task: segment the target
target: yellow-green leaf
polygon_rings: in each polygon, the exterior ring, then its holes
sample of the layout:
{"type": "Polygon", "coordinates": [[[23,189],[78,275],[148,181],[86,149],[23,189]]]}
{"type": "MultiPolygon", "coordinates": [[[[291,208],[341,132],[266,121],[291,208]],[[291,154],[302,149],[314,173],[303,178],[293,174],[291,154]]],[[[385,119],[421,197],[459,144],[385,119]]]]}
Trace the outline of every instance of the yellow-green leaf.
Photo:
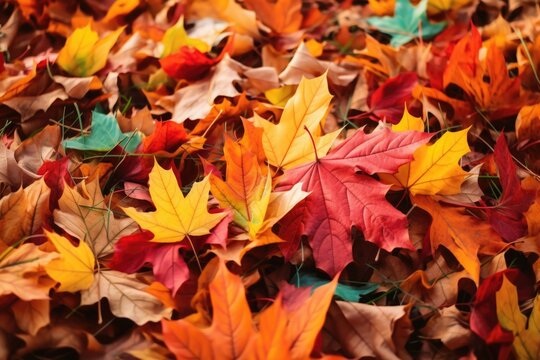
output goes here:
{"type": "Polygon", "coordinates": [[[166,31],[163,37],[162,41],[164,48],[161,58],[172,54],[176,52],[183,46],[188,46],[193,47],[204,53],[210,51],[210,46],[203,41],[198,39],[189,37],[184,27],[184,20],[182,16],[177,23],[166,31]]]}
{"type": "Polygon", "coordinates": [[[74,292],[87,289],[92,285],[94,278],[94,274],[95,258],[90,248],[84,241],[80,241],[77,247],[72,244],[68,239],[53,232],[45,231],[45,234],[55,247],[61,256],[59,259],[55,259],[48,263],[45,267],[47,274],[53,279],[60,283],[59,291],[74,292]]]}
{"type": "Polygon", "coordinates": [[[149,176],[149,192],[156,208],[154,212],[140,212],[133,208],[123,208],[127,215],[137,222],[142,228],[150,231],[155,235],[151,241],[169,243],[179,242],[189,235],[198,236],[210,234],[210,230],[220,222],[226,215],[225,213],[209,214],[207,207],[210,185],[208,176],[201,181],[194,184],[185,198],[182,193],[173,171],[163,169],[156,161],[149,176]]]}
{"type": "Polygon", "coordinates": [[[120,35],[123,31],[124,27],[118,29],[112,32],[100,39],[97,33],[92,30],[88,24],[86,27],[76,29],[68,38],[64,46],[60,51],[57,58],[57,64],[65,71],[74,76],[83,77],[92,75],[105,67],[108,55],[120,35]]]}

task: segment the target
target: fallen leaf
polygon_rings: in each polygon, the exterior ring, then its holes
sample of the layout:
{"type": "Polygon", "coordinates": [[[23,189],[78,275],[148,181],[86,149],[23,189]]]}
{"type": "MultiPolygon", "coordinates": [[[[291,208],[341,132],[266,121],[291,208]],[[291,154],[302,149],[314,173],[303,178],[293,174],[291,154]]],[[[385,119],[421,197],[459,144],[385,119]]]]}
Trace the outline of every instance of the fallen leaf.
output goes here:
{"type": "Polygon", "coordinates": [[[414,154],[414,159],[410,164],[406,164],[399,168],[398,172],[392,175],[388,174],[380,174],[381,180],[400,188],[407,188],[413,196],[419,194],[428,195],[433,195],[437,194],[446,195],[451,195],[459,193],[463,182],[467,174],[458,163],[462,156],[470,151],[467,141],[468,128],[457,132],[447,132],[432,145],[425,145],[418,148],[414,154]]]}
{"type": "Polygon", "coordinates": [[[100,151],[104,152],[112,150],[115,146],[121,146],[129,152],[134,152],[139,145],[141,141],[140,135],[136,132],[126,133],[122,133],[117,121],[113,116],[107,115],[94,111],[92,114],[92,121],[89,135],[84,135],[63,141],[63,146],[67,149],[74,149],[84,151],[100,151]]]}
{"type": "Polygon", "coordinates": [[[30,335],[35,336],[40,329],[49,324],[50,320],[50,303],[48,299],[37,300],[25,301],[19,300],[11,306],[15,316],[15,318],[20,329],[21,329],[30,335]]]}
{"type": "Polygon", "coordinates": [[[326,117],[331,99],[325,74],[317,78],[309,80],[304,78],[300,83],[294,96],[287,102],[278,125],[262,119],[257,119],[258,125],[263,128],[262,144],[269,164],[279,168],[287,169],[315,159],[317,151],[318,156],[324,156],[328,151],[333,141],[338,136],[339,131],[321,136],[320,124],[326,117]],[[274,142],[279,138],[279,143],[274,142]]]}
{"type": "Polygon", "coordinates": [[[70,74],[79,77],[83,77],[92,75],[105,67],[108,55],[120,35],[124,30],[124,28],[120,28],[100,39],[97,33],[93,31],[89,24],[85,27],[77,29],[68,37],[65,45],[58,54],[57,63],[61,68],[70,74]]]}
{"type": "Polygon", "coordinates": [[[57,290],[65,292],[74,292],[87,289],[91,286],[94,279],[94,269],[96,261],[94,255],[89,247],[84,241],[80,241],[78,245],[74,246],[70,240],[53,232],[45,231],[46,236],[60,254],[60,258],[50,261],[45,267],[48,275],[61,284],[57,290]]]}
{"type": "Polygon", "coordinates": [[[148,322],[157,322],[164,318],[170,317],[172,309],[168,308],[154,296],[145,291],[148,285],[137,278],[137,276],[111,270],[101,270],[95,274],[94,279],[89,288],[81,292],[81,305],[90,305],[99,301],[104,298],[108,299],[109,304],[111,311],[116,317],[127,318],[139,325],[142,325],[148,322]]]}
{"type": "Polygon", "coordinates": [[[187,319],[182,319],[175,321],[163,321],[164,340],[169,349],[174,353],[177,359],[191,358],[208,359],[220,358],[231,359],[253,358],[258,359],[271,359],[278,355],[293,359],[308,359],[324,321],[326,312],[329,305],[337,282],[337,278],[330,283],[314,290],[311,296],[303,290],[292,288],[286,288],[271,306],[259,314],[258,328],[255,325],[245,295],[244,287],[241,278],[229,272],[223,262],[219,262],[218,269],[209,285],[209,289],[213,312],[212,322],[210,326],[201,328],[187,319]]]}
{"type": "Polygon", "coordinates": [[[49,203],[50,190],[42,179],[33,183],[24,189],[20,189],[16,192],[10,194],[0,199],[0,250],[4,249],[6,245],[10,246],[25,240],[25,238],[39,232],[50,216],[49,203]]]}
{"type": "Polygon", "coordinates": [[[426,336],[433,339],[440,339],[445,346],[453,350],[466,346],[470,342],[471,332],[466,326],[468,319],[466,314],[462,312],[455,306],[454,306],[444,308],[430,319],[422,331],[423,336],[426,336]]]}
{"type": "Polygon", "coordinates": [[[356,169],[371,174],[380,169],[385,169],[390,172],[395,171],[400,165],[409,161],[414,150],[429,139],[430,135],[416,132],[406,132],[394,133],[386,129],[367,134],[360,130],[325,157],[304,165],[287,170],[276,190],[289,190],[294,184],[303,183],[302,190],[311,193],[306,199],[285,216],[278,235],[289,241],[287,255],[291,256],[290,251],[296,251],[300,236],[307,235],[314,252],[317,267],[332,275],[339,273],[352,259],[351,227],[355,226],[361,229],[367,240],[388,251],[398,247],[412,249],[407,230],[407,221],[405,216],[386,201],[385,196],[389,187],[363,174],[357,174],[356,169]]]}
{"type": "Polygon", "coordinates": [[[0,260],[0,295],[6,295],[13,294],[24,301],[41,300],[49,300],[49,292],[56,282],[47,279],[47,274],[44,267],[59,256],[57,253],[49,253],[41,251],[37,246],[31,243],[23,244],[16,248],[8,248],[1,253],[0,260]]]}
{"type": "Polygon", "coordinates": [[[390,34],[392,38],[391,43],[393,47],[398,47],[407,43],[417,37],[420,37],[428,39],[436,35],[443,30],[446,25],[445,22],[432,23],[428,20],[426,12],[427,8],[428,0],[423,0],[419,2],[417,6],[413,6],[408,0],[396,0],[396,3],[393,17],[388,16],[382,17],[372,17],[367,19],[368,24],[383,32],[390,34]]]}
{"type": "Polygon", "coordinates": [[[133,208],[124,208],[125,213],[134,220],[144,229],[151,231],[154,235],[152,241],[157,242],[174,243],[182,241],[186,236],[191,243],[189,236],[198,236],[210,234],[212,229],[227,215],[223,213],[212,214],[207,211],[208,196],[210,188],[209,178],[205,177],[202,181],[195,183],[186,197],[182,194],[173,171],[163,169],[156,161],[150,174],[149,187],[150,194],[157,210],[153,212],[140,212],[133,208]]]}
{"type": "Polygon", "coordinates": [[[499,136],[495,145],[494,156],[497,167],[502,188],[502,194],[493,208],[488,208],[488,215],[492,226],[506,241],[511,242],[526,235],[527,230],[525,220],[523,213],[528,209],[533,200],[528,192],[522,189],[517,173],[517,168],[510,153],[505,139],[505,135],[501,133],[499,136]]]}
{"type": "Polygon", "coordinates": [[[526,316],[522,314],[519,306],[517,290],[515,286],[504,276],[501,287],[496,293],[497,315],[500,324],[504,329],[509,330],[514,334],[513,348],[518,359],[536,359],[540,351],[540,297],[535,296],[532,312],[528,320],[526,316]]]}
{"type": "Polygon", "coordinates": [[[368,357],[390,359],[401,359],[409,357],[403,348],[398,347],[398,337],[410,336],[412,325],[408,318],[409,306],[380,306],[349,302],[338,301],[329,308],[329,319],[325,328],[340,344],[348,357],[357,358],[368,357]]]}
{"type": "Polygon", "coordinates": [[[279,0],[274,2],[266,0],[261,1],[249,0],[245,2],[247,7],[253,10],[260,21],[272,29],[276,34],[285,34],[294,32],[299,30],[302,24],[302,19],[303,19],[301,11],[302,3],[300,0],[279,0]]]}
{"type": "Polygon", "coordinates": [[[90,182],[84,182],[79,185],[79,189],[64,186],[64,191],[58,202],[58,208],[54,212],[55,223],[72,236],[87,244],[96,258],[102,258],[112,253],[114,245],[122,236],[132,234],[137,228],[134,222],[130,218],[117,219],[107,204],[101,192],[98,178],[90,182]]]}
{"type": "Polygon", "coordinates": [[[160,282],[172,291],[174,297],[183,284],[189,277],[189,269],[178,251],[183,245],[174,243],[157,243],[151,241],[153,236],[151,232],[144,232],[122,237],[115,245],[115,251],[113,257],[109,266],[113,269],[128,273],[134,273],[148,263],[152,264],[153,270],[156,280],[160,282]]]}
{"type": "Polygon", "coordinates": [[[480,261],[477,254],[481,253],[487,255],[494,255],[505,247],[505,243],[502,240],[488,223],[477,218],[466,214],[465,208],[445,206],[431,199],[427,196],[414,196],[413,202],[431,215],[433,220],[430,229],[431,250],[434,252],[439,245],[446,247],[456,258],[459,262],[469,273],[473,277],[474,281],[478,283],[480,274],[480,261]]]}

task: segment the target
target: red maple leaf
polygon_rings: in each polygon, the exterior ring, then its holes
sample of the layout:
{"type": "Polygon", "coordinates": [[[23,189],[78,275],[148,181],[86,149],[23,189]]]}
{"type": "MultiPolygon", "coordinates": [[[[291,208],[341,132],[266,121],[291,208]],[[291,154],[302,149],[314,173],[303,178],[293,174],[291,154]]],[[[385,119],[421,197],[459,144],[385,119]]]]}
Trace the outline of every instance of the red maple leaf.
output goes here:
{"type": "Polygon", "coordinates": [[[386,201],[385,196],[390,187],[366,175],[357,173],[357,169],[370,175],[376,172],[396,172],[399,166],[411,160],[415,149],[429,140],[431,134],[410,131],[395,133],[386,128],[366,135],[361,129],[327,156],[316,161],[288,170],[278,186],[278,190],[287,190],[302,181],[302,189],[312,193],[282,219],[279,234],[289,242],[281,247],[286,257],[290,257],[298,247],[301,235],[308,236],[317,266],[332,276],[336,274],[352,261],[351,227],[356,226],[362,230],[366,239],[384,249],[390,251],[398,247],[413,249],[407,230],[407,220],[404,214],[399,211],[386,201]]]}

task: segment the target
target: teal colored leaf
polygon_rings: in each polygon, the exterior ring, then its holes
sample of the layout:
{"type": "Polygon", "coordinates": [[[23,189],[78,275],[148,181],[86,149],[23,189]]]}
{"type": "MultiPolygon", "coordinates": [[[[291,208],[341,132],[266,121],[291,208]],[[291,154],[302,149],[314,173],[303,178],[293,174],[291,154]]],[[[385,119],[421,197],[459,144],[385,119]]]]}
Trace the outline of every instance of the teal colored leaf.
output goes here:
{"type": "Polygon", "coordinates": [[[415,8],[408,0],[397,0],[393,17],[388,16],[380,17],[373,17],[367,19],[368,24],[375,27],[380,31],[388,34],[392,37],[391,41],[391,45],[395,47],[399,47],[420,36],[419,29],[421,23],[421,28],[422,38],[428,39],[434,36],[443,30],[446,25],[446,22],[431,23],[428,19],[426,14],[427,8],[427,0],[421,0],[415,8]]]}
{"type": "Polygon", "coordinates": [[[134,152],[142,140],[138,132],[122,133],[117,121],[113,116],[104,114],[94,111],[92,114],[92,121],[89,135],[85,135],[62,141],[65,148],[87,151],[95,151],[104,152],[109,151],[118,145],[122,146],[127,152],[134,152]]]}
{"type": "MultiPolygon", "coordinates": [[[[367,295],[375,291],[380,285],[373,283],[367,283],[363,285],[354,286],[338,283],[335,291],[335,295],[346,301],[353,302],[358,302],[361,296],[367,295]]],[[[292,279],[290,283],[298,287],[306,287],[310,286],[314,289],[330,282],[330,281],[313,273],[299,272],[292,279]]]]}

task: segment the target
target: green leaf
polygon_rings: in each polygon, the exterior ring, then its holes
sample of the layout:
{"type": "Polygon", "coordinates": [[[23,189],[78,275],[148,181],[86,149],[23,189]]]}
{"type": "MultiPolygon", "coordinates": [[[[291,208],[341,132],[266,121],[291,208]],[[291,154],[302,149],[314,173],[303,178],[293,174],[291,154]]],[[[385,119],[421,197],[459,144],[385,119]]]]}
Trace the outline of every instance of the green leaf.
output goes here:
{"type": "Polygon", "coordinates": [[[397,0],[393,18],[389,16],[379,17],[373,17],[367,19],[368,24],[375,27],[380,31],[388,34],[392,37],[391,41],[391,45],[395,47],[399,47],[420,36],[419,29],[421,23],[421,28],[422,38],[428,39],[434,36],[444,29],[446,22],[433,23],[429,22],[426,14],[427,4],[427,0],[421,0],[415,8],[408,0],[397,0]]]}
{"type": "MultiPolygon", "coordinates": [[[[335,291],[335,295],[348,302],[358,302],[361,296],[368,295],[377,289],[380,285],[373,283],[367,283],[363,285],[357,286],[346,285],[338,283],[335,291]]],[[[331,281],[324,278],[313,273],[305,272],[297,272],[291,280],[290,283],[298,287],[306,287],[310,286],[313,287],[312,291],[317,288],[330,282],[331,281]]]]}
{"type": "Polygon", "coordinates": [[[113,116],[104,114],[94,111],[92,114],[92,120],[90,134],[81,136],[63,141],[64,148],[67,148],[86,151],[98,151],[102,152],[109,151],[118,145],[122,146],[127,152],[133,152],[137,148],[141,141],[140,135],[136,132],[122,133],[120,129],[117,121],[113,116]]]}

